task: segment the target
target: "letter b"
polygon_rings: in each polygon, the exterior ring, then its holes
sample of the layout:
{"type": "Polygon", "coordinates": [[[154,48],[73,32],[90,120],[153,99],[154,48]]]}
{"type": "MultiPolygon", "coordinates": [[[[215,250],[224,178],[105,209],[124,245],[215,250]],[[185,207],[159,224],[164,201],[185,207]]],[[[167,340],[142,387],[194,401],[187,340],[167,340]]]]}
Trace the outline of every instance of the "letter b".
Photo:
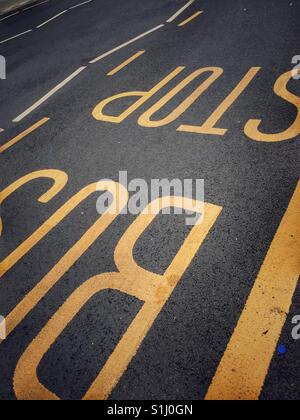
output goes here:
{"type": "MultiPolygon", "coordinates": [[[[167,206],[177,207],[182,205],[182,197],[164,197],[149,205],[144,211],[133,223],[121,239],[115,250],[115,262],[119,272],[104,273],[89,279],[73,292],[25,351],[18,363],[14,377],[14,385],[16,396],[20,399],[60,399],[56,395],[46,388],[39,380],[37,374],[38,366],[49,349],[76,315],[94,295],[108,289],[116,290],[134,297],[143,302],[143,306],[115,348],[84,397],[86,400],[107,399],[127,368],[132,359],[136,354],[154,322],[192,261],[198,250],[216,221],[222,209],[218,206],[205,203],[203,222],[192,229],[175,257],[163,275],[159,275],[144,269],[135,262],[133,255],[134,248],[138,240],[155,219],[158,214],[167,206]],[[150,211],[155,207],[155,213],[150,211]]],[[[203,203],[185,199],[183,208],[188,211],[194,211],[198,204],[199,213],[203,211],[203,203]]]]}

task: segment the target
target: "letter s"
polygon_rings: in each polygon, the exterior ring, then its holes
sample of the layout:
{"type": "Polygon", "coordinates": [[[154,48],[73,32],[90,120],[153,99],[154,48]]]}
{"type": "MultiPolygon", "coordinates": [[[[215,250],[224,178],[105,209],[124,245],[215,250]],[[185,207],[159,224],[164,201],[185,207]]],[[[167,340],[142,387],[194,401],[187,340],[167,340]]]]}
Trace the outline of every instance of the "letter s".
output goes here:
{"type": "MultiPolygon", "coordinates": [[[[280,133],[272,134],[266,134],[259,131],[259,127],[262,121],[253,119],[248,121],[244,129],[246,135],[251,139],[256,141],[267,142],[278,142],[292,139],[296,137],[300,134],[300,98],[287,90],[287,85],[290,80],[293,76],[293,72],[289,71],[281,76],[279,78],[276,82],[274,88],[275,94],[290,103],[294,105],[297,109],[297,115],[296,119],[292,125],[286,130],[280,133]]],[[[300,68],[296,71],[300,76],[300,68]]]]}

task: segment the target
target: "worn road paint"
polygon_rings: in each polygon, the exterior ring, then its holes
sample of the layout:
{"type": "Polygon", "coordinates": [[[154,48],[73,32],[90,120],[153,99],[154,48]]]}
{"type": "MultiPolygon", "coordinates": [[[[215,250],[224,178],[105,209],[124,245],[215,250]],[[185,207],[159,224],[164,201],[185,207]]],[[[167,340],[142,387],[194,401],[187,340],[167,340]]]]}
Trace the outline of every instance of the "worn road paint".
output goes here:
{"type": "Polygon", "coordinates": [[[206,397],[207,400],[255,400],[259,399],[279,339],[292,303],[293,296],[296,289],[300,274],[300,182],[299,180],[296,190],[272,243],[241,316],[237,326],[229,343],[206,397]]]}
{"type": "Polygon", "coordinates": [[[4,152],[20,141],[24,138],[43,125],[50,120],[46,117],[44,118],[33,125],[29,128],[24,131],[11,140],[4,144],[5,145],[0,146],[0,154],[4,152]]]}
{"type": "Polygon", "coordinates": [[[180,27],[182,27],[186,25],[195,19],[203,13],[203,11],[199,11],[197,12],[190,17],[179,24],[177,25],[180,27]]]}
{"type": "Polygon", "coordinates": [[[112,76],[116,74],[127,66],[138,58],[145,53],[145,50],[141,51],[140,51],[129,58],[114,69],[110,71],[107,75],[108,76],[112,76]]]}

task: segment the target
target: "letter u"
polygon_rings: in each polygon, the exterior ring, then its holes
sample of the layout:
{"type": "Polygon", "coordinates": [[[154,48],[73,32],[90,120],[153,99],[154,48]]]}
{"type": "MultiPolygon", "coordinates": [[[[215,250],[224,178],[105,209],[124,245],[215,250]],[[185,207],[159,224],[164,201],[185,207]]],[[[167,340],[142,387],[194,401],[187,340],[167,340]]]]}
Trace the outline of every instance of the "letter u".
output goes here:
{"type": "Polygon", "coordinates": [[[30,244],[35,244],[51,230],[73,210],[86,198],[97,191],[109,191],[112,195],[114,199],[111,205],[114,210],[113,212],[108,209],[77,242],[61,259],[51,270],[22,300],[12,311],[6,318],[7,330],[7,337],[16,327],[40,301],[59,280],[87,250],[115,219],[125,206],[128,200],[128,191],[121,185],[112,181],[105,181],[91,184],[84,188],[75,195],[66,203],[37,230],[27,241],[30,244]]]}

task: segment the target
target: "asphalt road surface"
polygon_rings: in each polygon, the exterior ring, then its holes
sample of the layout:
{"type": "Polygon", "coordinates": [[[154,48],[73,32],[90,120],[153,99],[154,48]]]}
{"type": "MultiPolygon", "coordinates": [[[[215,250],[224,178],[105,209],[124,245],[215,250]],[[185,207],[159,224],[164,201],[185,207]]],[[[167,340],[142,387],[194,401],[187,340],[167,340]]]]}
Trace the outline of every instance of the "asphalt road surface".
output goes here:
{"type": "MultiPolygon", "coordinates": [[[[2,229],[0,256],[0,313],[5,319],[0,326],[4,340],[0,343],[0,399],[156,399],[160,400],[237,399],[300,399],[299,319],[300,219],[299,153],[300,127],[300,81],[296,66],[300,61],[299,30],[300,0],[143,0],[52,0],[0,17],[0,53],[6,60],[6,80],[0,80],[0,136],[2,229]],[[185,214],[160,214],[162,199],[156,215],[120,214],[121,210],[99,215],[96,204],[103,191],[117,185],[120,171],[127,171],[128,181],[139,179],[149,186],[154,179],[205,180],[205,212],[200,224],[188,227],[185,214]]],[[[127,185],[111,193],[125,205],[127,185]]]]}

